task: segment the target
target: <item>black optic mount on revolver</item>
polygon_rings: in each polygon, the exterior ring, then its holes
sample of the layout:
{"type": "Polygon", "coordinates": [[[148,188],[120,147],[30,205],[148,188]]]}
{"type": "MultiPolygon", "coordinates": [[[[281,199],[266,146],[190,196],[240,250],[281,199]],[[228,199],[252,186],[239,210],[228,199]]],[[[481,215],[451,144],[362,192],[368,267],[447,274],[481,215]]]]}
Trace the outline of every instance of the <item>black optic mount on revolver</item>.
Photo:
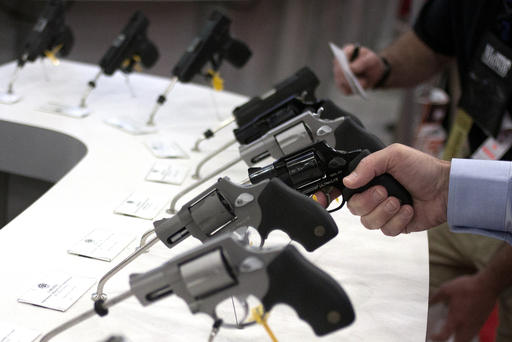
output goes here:
{"type": "Polygon", "coordinates": [[[146,68],[152,67],[158,59],[159,55],[158,49],[155,45],[147,36],[147,29],[149,25],[149,21],[141,11],[136,11],[132,16],[127,24],[119,35],[115,39],[105,54],[101,59],[99,63],[103,73],[106,75],[112,75],[116,70],[120,70],[125,73],[131,73],[136,64],[140,63],[146,68]]]}
{"type": "Polygon", "coordinates": [[[224,178],[220,178],[217,183],[207,189],[183,206],[174,217],[154,222],[156,236],[170,248],[188,236],[192,235],[202,241],[206,241],[214,234],[224,231],[233,231],[238,228],[250,226],[256,229],[261,237],[262,244],[272,230],[278,229],[287,233],[290,238],[300,243],[306,250],[311,251],[319,247],[337,235],[338,230],[336,224],[330,215],[316,202],[290,188],[278,179],[274,179],[254,185],[237,185],[224,178]]]}
{"type": "Polygon", "coordinates": [[[143,306],[147,306],[161,299],[174,294],[183,299],[192,313],[205,313],[215,321],[209,341],[211,341],[221,326],[242,328],[252,324],[246,321],[248,314],[247,298],[252,294],[262,302],[265,311],[270,311],[276,304],[283,303],[290,305],[297,313],[300,318],[307,322],[319,337],[350,325],[356,317],[349,298],[342,288],[334,279],[303,257],[293,245],[269,249],[260,249],[246,245],[232,234],[222,234],[201,246],[180,255],[152,270],[141,274],[132,274],[129,279],[131,289],[108,301],[100,301],[95,304],[95,309],[84,313],[54,329],[42,337],[41,342],[46,342],[61,332],[97,314],[101,316],[108,315],[108,308],[134,295],[143,306]],[[223,324],[216,311],[218,304],[233,296],[243,301],[245,311],[237,325],[223,324]]]}
{"type": "Polygon", "coordinates": [[[197,74],[201,74],[204,67],[209,61],[214,72],[217,71],[220,67],[224,59],[234,66],[240,68],[245,65],[250,58],[252,53],[246,44],[241,41],[231,37],[229,31],[231,20],[218,11],[213,11],[210,16],[206,24],[195,39],[192,42],[173,69],[172,73],[180,82],[185,83],[189,82],[197,74]]]}
{"type": "Polygon", "coordinates": [[[26,62],[33,62],[39,57],[44,57],[57,54],[63,57],[67,56],[73,47],[74,39],[72,32],[69,26],[65,24],[65,7],[63,1],[57,0],[50,0],[41,14],[29,35],[24,45],[21,53],[17,59],[18,67],[23,67],[26,62]]]}
{"type": "MultiPolygon", "coordinates": [[[[222,124],[219,128],[206,130],[203,134],[203,138],[198,142],[211,138],[221,129],[225,127],[234,120],[239,128],[254,121],[258,121],[262,118],[296,97],[301,97],[304,101],[311,102],[315,101],[315,97],[314,93],[319,84],[317,76],[307,67],[303,67],[286,79],[278,83],[272,89],[261,96],[257,96],[252,98],[247,102],[235,108],[232,113],[233,119],[226,121],[226,124],[222,124]]],[[[196,151],[198,144],[196,142],[196,151]]]]}
{"type": "Polygon", "coordinates": [[[362,192],[374,185],[384,185],[389,195],[398,198],[402,204],[412,204],[412,198],[405,188],[389,174],[384,174],[376,177],[364,187],[353,189],[346,188],[343,184],[342,179],[353,171],[364,157],[370,154],[369,150],[339,151],[330,147],[324,142],[320,142],[288,155],[267,166],[261,167],[249,168],[248,172],[251,183],[255,184],[267,179],[278,178],[291,187],[306,195],[310,195],[325,187],[332,186],[338,187],[342,191],[343,201],[338,209],[356,193],[362,192]]]}
{"type": "Polygon", "coordinates": [[[299,97],[308,102],[312,102],[316,100],[314,93],[319,84],[319,80],[312,70],[307,67],[303,67],[286,79],[278,83],[267,93],[260,97],[253,97],[246,103],[234,109],[233,112],[238,127],[241,127],[276,109],[289,100],[289,99],[299,97]]]}
{"type": "Polygon", "coordinates": [[[278,127],[282,124],[285,124],[293,118],[297,117],[306,112],[316,113],[319,118],[330,120],[338,119],[342,117],[351,116],[358,126],[362,126],[362,123],[354,116],[343,110],[337,106],[330,100],[308,101],[302,98],[296,97],[290,97],[273,108],[269,108],[239,128],[233,130],[236,140],[242,145],[248,145],[260,138],[273,129],[278,127]]]}

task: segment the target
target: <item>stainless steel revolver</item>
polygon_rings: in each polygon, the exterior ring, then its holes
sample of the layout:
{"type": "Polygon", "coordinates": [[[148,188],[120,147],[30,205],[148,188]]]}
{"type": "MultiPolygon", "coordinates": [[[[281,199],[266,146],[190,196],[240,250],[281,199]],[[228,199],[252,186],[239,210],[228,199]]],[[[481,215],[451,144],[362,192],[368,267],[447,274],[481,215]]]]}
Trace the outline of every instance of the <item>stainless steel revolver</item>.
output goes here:
{"type": "MultiPolygon", "coordinates": [[[[130,290],[109,301],[96,302],[95,308],[51,331],[42,338],[41,342],[47,341],[52,337],[76,324],[97,314],[104,317],[108,312],[108,308],[133,295],[145,306],[174,294],[186,301],[192,313],[205,313],[213,318],[216,323],[222,319],[216,314],[216,308],[219,303],[233,296],[243,299],[252,294],[261,301],[265,310],[269,311],[277,304],[281,303],[290,305],[304,321],[308,323],[317,335],[324,335],[347,326],[354,321],[355,315],[350,300],[342,288],[334,279],[311,263],[300,254],[294,246],[264,249],[249,246],[231,234],[223,234],[202,245],[173,259],[154,269],[142,274],[132,274],[129,281],[130,290]]],[[[238,327],[251,325],[247,322],[238,327]]]]}

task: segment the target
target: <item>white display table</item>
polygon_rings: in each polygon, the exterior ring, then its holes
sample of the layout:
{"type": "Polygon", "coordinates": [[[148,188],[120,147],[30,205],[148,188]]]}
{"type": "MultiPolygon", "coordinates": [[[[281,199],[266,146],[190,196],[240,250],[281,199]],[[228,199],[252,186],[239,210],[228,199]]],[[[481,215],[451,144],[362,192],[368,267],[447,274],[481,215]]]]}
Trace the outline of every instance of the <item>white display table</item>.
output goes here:
{"type": "MultiPolygon", "coordinates": [[[[40,63],[29,64],[23,69],[15,86],[16,92],[24,96],[21,102],[13,105],[0,105],[0,170],[58,182],[47,193],[0,231],[0,322],[33,329],[43,333],[83,311],[92,308],[90,296],[94,287],[65,313],[16,302],[18,298],[34,278],[53,270],[99,278],[136,248],[136,240],[110,263],[68,254],[67,249],[92,229],[105,227],[139,235],[152,228],[151,221],[113,214],[113,209],[134,190],[143,190],[156,196],[165,195],[170,199],[180,190],[179,186],[145,182],[144,177],[156,159],[143,143],[151,136],[133,136],[104,124],[103,120],[109,116],[128,115],[145,119],[159,93],[164,90],[170,80],[146,75],[132,75],[131,82],[137,97],[131,97],[122,75],[101,78],[88,101],[93,113],[83,120],[37,111],[39,107],[49,102],[77,104],[86,84],[97,72],[96,66],[64,61],[59,67],[47,66],[46,71],[50,80],[45,80],[40,63]]],[[[312,253],[300,250],[309,259],[339,281],[353,302],[357,320],[348,328],[320,338],[287,306],[279,305],[271,312],[269,324],[280,341],[425,341],[428,289],[428,250],[426,233],[418,233],[391,238],[379,232],[364,229],[358,219],[344,209],[334,214],[340,233],[334,240],[312,253]]],[[[208,315],[191,315],[184,301],[177,297],[170,297],[144,308],[133,297],[111,309],[109,315],[103,318],[96,317],[57,337],[55,341],[99,341],[113,334],[122,334],[131,341],[206,341],[212,322],[208,315]]],[[[189,152],[194,141],[204,129],[227,117],[235,106],[246,101],[245,97],[225,92],[217,93],[205,87],[178,84],[157,117],[158,134],[172,137],[188,151],[190,159],[177,159],[176,163],[193,166],[207,153],[233,137],[229,130],[202,145],[203,152],[189,152]]],[[[190,238],[171,251],[160,243],[125,269],[106,286],[105,290],[111,297],[128,289],[127,274],[145,271],[155,267],[179,253],[199,244],[197,240],[190,238]]],[[[222,329],[215,341],[265,341],[270,340],[261,326],[243,330],[222,329]]],[[[247,177],[247,167],[241,162],[225,174],[238,182],[247,177]]],[[[232,148],[206,167],[206,173],[236,156],[237,148],[232,148]]],[[[14,68],[14,62],[0,67],[0,87],[4,88],[14,68]]],[[[268,242],[284,240],[282,236],[271,234],[268,242]]],[[[268,85],[275,81],[274,75],[268,75],[268,85]]],[[[194,182],[188,176],[182,187],[194,182]]],[[[212,180],[186,198],[204,189],[212,180]]],[[[163,209],[159,217],[167,216],[163,209]]]]}

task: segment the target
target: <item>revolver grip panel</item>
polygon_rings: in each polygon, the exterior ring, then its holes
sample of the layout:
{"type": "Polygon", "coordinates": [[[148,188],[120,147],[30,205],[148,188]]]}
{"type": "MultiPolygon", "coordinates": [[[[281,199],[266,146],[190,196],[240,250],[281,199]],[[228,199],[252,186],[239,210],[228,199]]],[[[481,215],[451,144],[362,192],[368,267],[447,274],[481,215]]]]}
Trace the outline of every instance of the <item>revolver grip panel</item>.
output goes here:
{"type": "Polygon", "coordinates": [[[267,272],[270,278],[268,291],[261,300],[266,310],[270,310],[273,306],[279,303],[287,304],[294,308],[300,318],[308,323],[312,328],[317,336],[321,336],[350,325],[355,320],[355,314],[351,302],[341,286],[331,277],[304,258],[294,246],[288,246],[267,266],[267,272]]]}
{"type": "MultiPolygon", "coordinates": [[[[412,198],[408,191],[393,177],[389,174],[385,173],[387,174],[380,175],[371,180],[369,183],[362,187],[355,189],[343,188],[342,193],[344,200],[348,201],[353,194],[363,192],[369,188],[376,185],[381,185],[385,187],[388,193],[388,196],[396,197],[400,201],[401,205],[407,204],[412,205],[413,203],[412,198]]],[[[351,173],[357,166],[362,159],[370,154],[368,150],[363,151],[355,158],[350,162],[348,168],[348,172],[351,173]]]]}
{"type": "Polygon", "coordinates": [[[274,178],[269,182],[260,195],[258,199],[262,214],[261,222],[258,228],[257,228],[263,240],[267,238],[268,234],[275,229],[279,229],[285,232],[294,240],[298,242],[308,251],[312,251],[321,246],[337,235],[338,231],[337,225],[333,219],[325,209],[321,205],[286,185],[280,179],[274,178]]]}
{"type": "Polygon", "coordinates": [[[338,150],[350,151],[358,149],[367,149],[371,152],[374,152],[384,148],[385,146],[379,138],[368,131],[361,125],[356,122],[353,118],[349,116],[336,128],[334,133],[336,144],[335,149],[338,150]]]}

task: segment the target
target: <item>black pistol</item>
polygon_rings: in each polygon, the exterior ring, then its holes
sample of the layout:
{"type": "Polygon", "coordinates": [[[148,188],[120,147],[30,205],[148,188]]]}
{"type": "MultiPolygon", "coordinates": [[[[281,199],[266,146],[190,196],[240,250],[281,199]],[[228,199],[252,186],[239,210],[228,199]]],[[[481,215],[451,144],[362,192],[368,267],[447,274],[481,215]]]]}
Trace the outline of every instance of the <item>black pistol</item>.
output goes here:
{"type": "Polygon", "coordinates": [[[200,74],[205,65],[210,62],[213,71],[217,71],[220,67],[224,59],[234,66],[240,68],[245,65],[250,58],[252,53],[248,46],[243,42],[237,39],[231,37],[229,31],[231,20],[219,12],[215,10],[210,16],[206,24],[201,31],[198,36],[194,39],[172,71],[173,76],[178,78],[180,82],[185,83],[189,82],[195,75],[200,74]]]}
{"type": "Polygon", "coordinates": [[[149,25],[149,21],[142,12],[138,11],[132,15],[130,20],[119,35],[115,39],[105,54],[101,59],[99,64],[104,74],[108,75],[112,75],[116,70],[120,70],[125,73],[130,73],[138,63],[142,64],[145,68],[150,68],[155,64],[159,57],[159,53],[157,48],[153,42],[147,37],[147,29],[149,25]]]}
{"type": "Polygon", "coordinates": [[[24,45],[22,51],[17,59],[18,67],[23,67],[26,62],[33,62],[39,57],[45,57],[51,54],[57,54],[63,57],[67,56],[70,52],[73,46],[74,40],[73,34],[69,26],[65,22],[65,10],[63,1],[59,0],[50,0],[43,11],[30,33],[24,45]]]}

